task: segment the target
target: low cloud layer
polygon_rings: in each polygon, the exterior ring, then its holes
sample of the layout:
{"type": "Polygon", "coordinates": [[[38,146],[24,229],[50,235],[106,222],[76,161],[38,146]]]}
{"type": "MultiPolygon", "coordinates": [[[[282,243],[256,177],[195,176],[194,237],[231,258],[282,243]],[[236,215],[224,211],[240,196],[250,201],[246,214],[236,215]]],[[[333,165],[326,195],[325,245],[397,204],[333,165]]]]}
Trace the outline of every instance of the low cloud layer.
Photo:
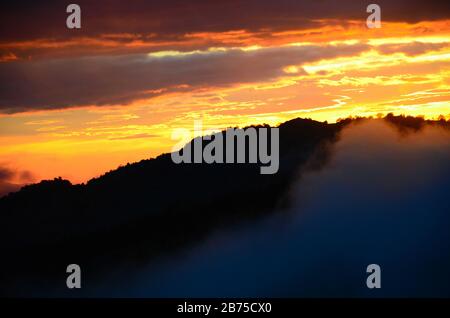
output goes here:
{"type": "Polygon", "coordinates": [[[450,132],[428,126],[417,132],[400,133],[392,126],[379,122],[369,122],[346,128],[339,142],[334,145],[334,157],[324,169],[305,174],[291,189],[292,206],[287,210],[255,225],[217,233],[200,247],[167,259],[136,274],[134,279],[127,276],[129,289],[125,291],[118,275],[109,278],[95,292],[104,295],[162,296],[177,297],[196,296],[200,297],[229,296],[239,297],[296,296],[359,296],[370,297],[393,296],[449,296],[450,239],[448,231],[450,220],[448,201],[450,146],[450,132]],[[382,289],[372,291],[366,287],[366,266],[373,263],[379,264],[381,268],[382,289]]]}

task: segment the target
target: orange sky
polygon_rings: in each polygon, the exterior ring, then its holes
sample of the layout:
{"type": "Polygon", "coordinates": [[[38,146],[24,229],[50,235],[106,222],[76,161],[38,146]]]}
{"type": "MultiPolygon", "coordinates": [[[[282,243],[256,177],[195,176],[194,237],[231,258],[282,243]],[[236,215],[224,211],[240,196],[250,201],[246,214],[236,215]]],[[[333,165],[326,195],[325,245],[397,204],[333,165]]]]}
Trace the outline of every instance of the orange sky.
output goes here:
{"type": "MultiPolygon", "coordinates": [[[[86,181],[120,165],[152,157],[170,150],[176,141],[170,139],[174,128],[194,129],[194,119],[202,119],[204,127],[212,129],[263,123],[275,124],[297,117],[305,117],[332,122],[351,115],[370,116],[392,112],[396,114],[423,115],[427,118],[436,118],[440,115],[450,117],[450,20],[423,21],[414,23],[396,22],[382,22],[381,29],[368,29],[363,21],[348,20],[345,24],[322,20],[321,27],[265,31],[232,30],[221,32],[193,32],[176,39],[152,42],[152,36],[143,40],[133,34],[123,33],[77,37],[62,40],[42,38],[0,42],[0,64],[31,69],[27,78],[46,79],[41,70],[52,70],[48,61],[75,59],[101,66],[91,76],[106,77],[113,73],[106,67],[118,61],[126,66],[127,56],[142,63],[119,88],[125,87],[115,98],[103,100],[100,92],[105,84],[93,80],[92,101],[75,99],[66,105],[63,101],[67,87],[62,84],[57,93],[41,97],[50,104],[56,96],[61,107],[34,106],[35,99],[22,108],[3,108],[0,118],[0,166],[15,171],[30,171],[34,181],[60,176],[77,183],[86,181]],[[98,59],[111,58],[108,63],[94,62],[88,56],[90,51],[98,59]],[[145,85],[135,79],[136,75],[146,79],[145,85]],[[116,37],[129,39],[125,44],[116,41],[116,37]]],[[[10,95],[14,103],[29,103],[19,96],[10,95]]],[[[21,174],[17,173],[9,182],[22,184],[21,174]]],[[[37,93],[32,98],[39,99],[41,95],[37,93]]]]}

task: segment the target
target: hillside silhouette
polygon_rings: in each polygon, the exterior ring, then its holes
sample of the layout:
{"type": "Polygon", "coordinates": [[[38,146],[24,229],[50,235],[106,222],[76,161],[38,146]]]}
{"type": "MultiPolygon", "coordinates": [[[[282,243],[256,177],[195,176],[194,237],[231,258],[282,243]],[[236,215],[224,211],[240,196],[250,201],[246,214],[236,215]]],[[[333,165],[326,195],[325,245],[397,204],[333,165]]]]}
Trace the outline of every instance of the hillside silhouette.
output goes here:
{"type": "MultiPolygon", "coordinates": [[[[149,262],[155,257],[194,244],[212,231],[235,224],[251,221],[274,211],[282,211],[289,203],[287,194],[292,181],[301,177],[303,171],[317,170],[327,164],[333,154],[332,148],[344,126],[368,119],[358,118],[349,118],[330,124],[299,118],[280,124],[280,161],[278,173],[271,175],[260,175],[260,164],[173,164],[169,153],[121,167],[83,184],[73,185],[69,181],[58,178],[27,186],[0,199],[1,222],[0,239],[3,257],[2,262],[0,293],[5,295],[26,293],[17,282],[24,278],[40,280],[46,277],[65,280],[65,266],[72,263],[80,264],[88,277],[123,262],[140,266],[149,262]]],[[[426,121],[421,118],[388,115],[383,119],[398,128],[400,132],[413,133],[428,124],[450,128],[449,121],[426,121]]]]}

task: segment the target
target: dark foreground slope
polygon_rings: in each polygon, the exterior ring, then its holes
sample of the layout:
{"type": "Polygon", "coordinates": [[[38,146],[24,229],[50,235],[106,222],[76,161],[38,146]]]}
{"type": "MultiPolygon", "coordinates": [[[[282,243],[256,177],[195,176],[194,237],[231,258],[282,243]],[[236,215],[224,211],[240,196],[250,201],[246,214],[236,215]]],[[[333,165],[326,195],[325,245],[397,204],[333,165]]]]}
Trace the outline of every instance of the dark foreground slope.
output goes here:
{"type": "Polygon", "coordinates": [[[292,178],[297,177],[298,169],[307,163],[310,168],[319,168],[327,160],[327,145],[335,141],[343,124],[328,124],[302,119],[296,119],[280,125],[280,170],[274,175],[260,175],[260,164],[173,164],[169,153],[156,158],[126,165],[90,181],[85,185],[72,185],[68,180],[56,179],[24,187],[19,191],[0,199],[1,223],[0,241],[2,246],[2,267],[1,276],[3,292],[7,293],[8,286],[13,286],[18,278],[30,275],[43,277],[57,273],[65,275],[64,270],[68,263],[81,264],[92,273],[111,266],[117,262],[137,262],[146,261],[154,256],[191,244],[215,228],[251,219],[269,212],[275,207],[286,203],[283,199],[292,178]]]}
{"type": "MultiPolygon", "coordinates": [[[[56,179],[25,187],[19,191],[0,199],[1,222],[0,242],[2,253],[0,292],[5,295],[31,295],[26,286],[34,286],[43,281],[60,281],[61,288],[65,288],[66,266],[72,263],[81,264],[86,281],[104,271],[112,270],[121,263],[145,264],[157,256],[191,245],[200,240],[213,230],[236,223],[247,222],[271,212],[280,211],[289,203],[287,194],[292,181],[299,178],[304,170],[321,169],[331,157],[333,143],[337,142],[341,128],[357,120],[345,120],[335,124],[322,123],[303,119],[296,119],[280,125],[280,170],[274,175],[260,175],[260,164],[174,164],[168,154],[122,167],[90,181],[85,185],[72,185],[68,180],[56,179]]],[[[388,116],[384,119],[394,125],[403,133],[420,130],[427,122],[421,119],[388,116]]],[[[428,122],[448,127],[448,122],[428,122]]]]}

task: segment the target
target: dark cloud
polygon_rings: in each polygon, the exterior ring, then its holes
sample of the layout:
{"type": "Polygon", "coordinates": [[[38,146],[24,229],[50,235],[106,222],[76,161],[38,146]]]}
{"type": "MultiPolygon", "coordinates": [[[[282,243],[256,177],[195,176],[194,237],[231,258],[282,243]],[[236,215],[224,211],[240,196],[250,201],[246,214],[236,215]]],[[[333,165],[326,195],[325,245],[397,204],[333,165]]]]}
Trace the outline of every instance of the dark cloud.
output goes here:
{"type": "Polygon", "coordinates": [[[284,47],[263,49],[255,51],[244,51],[236,49],[179,56],[153,57],[141,54],[118,56],[83,57],[81,58],[4,63],[0,65],[0,111],[12,113],[36,109],[55,109],[76,106],[95,105],[125,104],[137,99],[150,97],[161,94],[161,90],[180,90],[182,85],[188,85],[189,89],[204,87],[224,86],[233,84],[274,79],[284,74],[283,66],[342,56],[353,55],[368,49],[367,45],[352,45],[284,47]]]}
{"type": "Polygon", "coordinates": [[[387,54],[391,54],[401,52],[411,56],[423,54],[430,51],[437,51],[444,48],[448,47],[450,44],[448,43],[430,43],[415,42],[411,43],[391,44],[386,44],[378,46],[377,49],[380,53],[387,54]]]}
{"type": "Polygon", "coordinates": [[[9,193],[15,191],[19,190],[22,185],[35,181],[35,178],[31,172],[26,170],[24,171],[20,171],[6,167],[0,167],[0,197],[9,193]]]}
{"type": "MultiPolygon", "coordinates": [[[[207,0],[191,1],[178,0],[152,1],[137,0],[133,1],[105,0],[90,1],[84,0],[77,1],[82,10],[82,30],[68,30],[65,25],[67,15],[65,9],[69,2],[53,1],[18,1],[3,2],[0,17],[0,41],[7,41],[43,38],[66,38],[80,36],[94,36],[107,33],[127,33],[147,35],[152,34],[156,35],[155,40],[173,39],[183,34],[194,32],[217,31],[215,32],[243,29],[254,31],[259,30],[282,30],[309,27],[317,23],[317,19],[352,19],[364,21],[367,17],[366,6],[374,1],[334,0],[317,1],[267,0],[225,0],[211,1],[207,0]]],[[[413,1],[401,0],[394,1],[380,0],[376,2],[382,7],[382,18],[386,21],[399,21],[414,22],[449,18],[450,12],[447,0],[426,1],[412,0],[413,1]]]]}
{"type": "Polygon", "coordinates": [[[11,170],[4,167],[0,167],[0,181],[7,180],[11,179],[10,178],[14,177],[15,173],[15,172],[11,170]]]}

